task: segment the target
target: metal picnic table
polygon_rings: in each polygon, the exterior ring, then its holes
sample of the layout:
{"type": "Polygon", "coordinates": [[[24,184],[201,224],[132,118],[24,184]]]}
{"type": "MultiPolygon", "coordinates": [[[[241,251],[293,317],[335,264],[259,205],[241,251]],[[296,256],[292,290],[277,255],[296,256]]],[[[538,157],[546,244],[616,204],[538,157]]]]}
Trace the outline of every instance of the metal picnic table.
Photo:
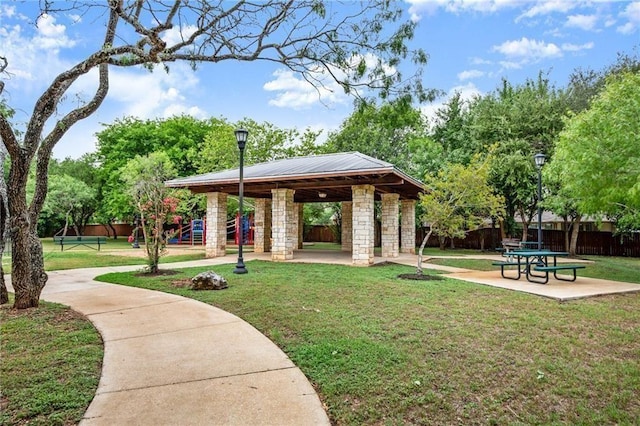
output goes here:
{"type": "Polygon", "coordinates": [[[558,265],[557,260],[560,257],[566,257],[570,254],[566,252],[557,252],[546,250],[519,249],[521,250],[513,250],[503,255],[507,257],[507,261],[501,262],[495,262],[494,265],[501,267],[501,273],[502,277],[508,279],[519,280],[523,273],[528,281],[533,283],[544,284],[548,283],[549,279],[549,273],[553,272],[554,278],[558,280],[572,282],[576,280],[576,270],[586,267],[583,265],[570,265],[566,264],[558,265]],[[573,271],[573,278],[565,278],[557,275],[557,271],[568,270],[573,271]],[[516,275],[505,274],[505,267],[516,267],[516,275]],[[533,271],[542,273],[537,274],[533,271]],[[549,259],[553,259],[551,263],[549,259]]]}

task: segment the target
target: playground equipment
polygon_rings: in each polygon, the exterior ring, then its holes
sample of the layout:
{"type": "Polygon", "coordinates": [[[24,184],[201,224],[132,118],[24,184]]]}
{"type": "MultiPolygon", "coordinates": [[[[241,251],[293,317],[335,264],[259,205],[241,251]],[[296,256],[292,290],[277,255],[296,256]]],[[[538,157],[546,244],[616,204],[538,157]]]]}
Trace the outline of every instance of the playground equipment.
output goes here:
{"type": "MultiPolygon", "coordinates": [[[[190,221],[188,225],[181,223],[169,226],[172,228],[176,225],[174,237],[167,240],[169,244],[205,245],[206,241],[206,221],[202,219],[195,219],[190,221]]],[[[227,222],[227,235],[229,239],[233,239],[235,244],[239,244],[240,235],[243,235],[243,244],[253,244],[254,240],[254,218],[252,213],[240,218],[238,213],[234,219],[227,222]]]]}
{"type": "Polygon", "coordinates": [[[200,245],[204,245],[206,240],[206,221],[202,219],[192,219],[188,225],[182,224],[178,224],[178,228],[174,237],[168,240],[168,244],[179,244],[200,245]]]}
{"type": "Polygon", "coordinates": [[[234,242],[237,246],[240,241],[241,234],[243,238],[243,244],[253,244],[254,240],[254,218],[252,213],[245,215],[240,218],[239,212],[238,214],[237,212],[235,222],[234,242]]]}

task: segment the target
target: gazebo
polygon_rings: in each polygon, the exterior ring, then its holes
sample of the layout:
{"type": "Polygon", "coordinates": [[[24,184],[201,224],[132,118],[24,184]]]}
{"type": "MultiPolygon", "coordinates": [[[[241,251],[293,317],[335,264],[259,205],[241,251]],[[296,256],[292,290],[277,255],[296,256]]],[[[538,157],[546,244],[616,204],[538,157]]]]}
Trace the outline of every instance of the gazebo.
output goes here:
{"type": "MultiPolygon", "coordinates": [[[[288,260],[294,258],[294,250],[302,247],[302,204],[313,202],[341,202],[342,214],[342,251],[352,251],[353,265],[372,265],[374,258],[374,200],[382,201],[382,219],[381,240],[383,257],[397,257],[400,253],[415,253],[415,205],[419,195],[424,189],[423,184],[400,170],[391,164],[357,152],[290,158],[244,167],[244,196],[255,198],[254,231],[254,253],[271,252],[272,260],[288,260]]],[[[239,169],[234,169],[166,181],[168,187],[186,188],[195,193],[205,193],[207,197],[206,257],[224,256],[226,252],[226,242],[227,196],[239,194],[239,169]]]]}

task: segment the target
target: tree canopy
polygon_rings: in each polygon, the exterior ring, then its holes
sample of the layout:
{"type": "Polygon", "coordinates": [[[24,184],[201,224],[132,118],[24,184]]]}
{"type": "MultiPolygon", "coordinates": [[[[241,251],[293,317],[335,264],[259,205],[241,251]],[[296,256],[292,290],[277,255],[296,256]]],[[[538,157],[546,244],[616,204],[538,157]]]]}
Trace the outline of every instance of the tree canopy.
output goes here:
{"type": "MultiPolygon", "coordinates": [[[[637,217],[640,207],[640,126],[638,114],[640,107],[640,72],[610,76],[604,90],[592,102],[590,108],[569,119],[566,128],[560,135],[553,160],[560,171],[560,178],[569,193],[573,195],[581,211],[586,214],[607,214],[613,216],[637,217]]],[[[634,223],[635,229],[640,229],[640,223],[634,223]]],[[[630,219],[629,225],[636,221],[630,219]]]]}

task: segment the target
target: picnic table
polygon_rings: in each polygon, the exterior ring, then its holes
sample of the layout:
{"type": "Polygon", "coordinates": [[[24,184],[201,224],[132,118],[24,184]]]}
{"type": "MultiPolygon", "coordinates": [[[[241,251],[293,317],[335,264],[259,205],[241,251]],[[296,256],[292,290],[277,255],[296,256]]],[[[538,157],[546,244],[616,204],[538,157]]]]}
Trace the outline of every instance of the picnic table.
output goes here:
{"type": "Polygon", "coordinates": [[[83,246],[95,249],[92,245],[97,245],[97,250],[100,251],[100,246],[107,243],[107,238],[102,236],[54,236],[53,239],[55,245],[60,245],[62,252],[65,248],[70,249],[80,246],[83,246]]]}
{"type": "Polygon", "coordinates": [[[558,257],[566,257],[570,254],[566,252],[556,252],[548,250],[540,250],[520,249],[511,251],[502,255],[507,257],[507,261],[495,262],[492,265],[501,267],[501,274],[503,278],[518,280],[524,275],[529,282],[544,284],[548,283],[549,279],[549,275],[552,271],[555,280],[574,282],[577,278],[576,270],[586,267],[582,265],[557,264],[558,257]],[[572,278],[566,278],[556,273],[563,270],[572,271],[573,273],[572,278]],[[515,267],[515,275],[505,274],[505,267],[509,271],[513,271],[512,267],[515,267]]]}

